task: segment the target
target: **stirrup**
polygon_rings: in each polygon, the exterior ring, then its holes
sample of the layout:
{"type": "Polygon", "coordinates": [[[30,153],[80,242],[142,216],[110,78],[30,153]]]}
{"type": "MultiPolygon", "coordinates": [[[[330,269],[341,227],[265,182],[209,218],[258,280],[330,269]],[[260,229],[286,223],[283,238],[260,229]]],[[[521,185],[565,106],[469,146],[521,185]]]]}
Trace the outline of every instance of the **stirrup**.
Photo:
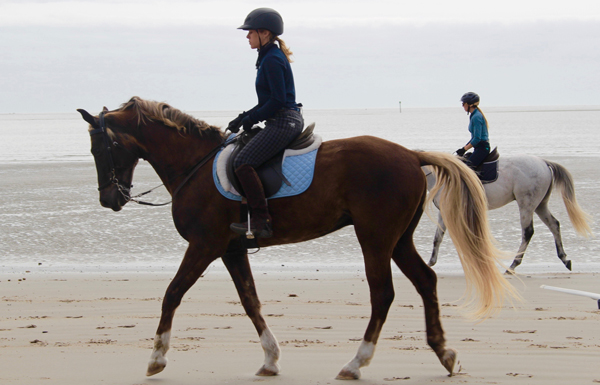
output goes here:
{"type": "Polygon", "coordinates": [[[254,239],[255,237],[251,229],[251,219],[250,212],[248,209],[247,214],[247,229],[246,234],[245,234],[247,239],[254,239]]]}
{"type": "Polygon", "coordinates": [[[272,232],[270,224],[266,223],[264,228],[260,230],[256,229],[248,229],[247,223],[231,223],[230,228],[234,233],[246,236],[247,239],[262,238],[268,238],[272,237],[272,232]]]}
{"type": "Polygon", "coordinates": [[[230,228],[235,234],[245,235],[247,239],[262,238],[268,238],[272,237],[272,232],[271,225],[269,219],[266,220],[263,229],[259,230],[255,228],[251,228],[251,222],[250,213],[248,213],[248,221],[243,223],[231,223],[230,228]]]}

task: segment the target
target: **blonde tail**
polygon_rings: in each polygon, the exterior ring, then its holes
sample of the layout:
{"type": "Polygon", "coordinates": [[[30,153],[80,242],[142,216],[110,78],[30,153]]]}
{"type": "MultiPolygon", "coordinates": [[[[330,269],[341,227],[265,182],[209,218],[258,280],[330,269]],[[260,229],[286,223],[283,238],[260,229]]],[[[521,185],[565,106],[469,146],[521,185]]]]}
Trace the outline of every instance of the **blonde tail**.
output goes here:
{"type": "Polygon", "coordinates": [[[452,155],[435,152],[419,152],[418,156],[421,161],[421,166],[428,165],[432,167],[436,175],[436,184],[428,195],[426,205],[439,193],[439,206],[442,217],[458,253],[464,271],[467,284],[466,305],[469,310],[469,315],[476,319],[485,319],[500,310],[506,300],[521,299],[520,295],[502,274],[497,266],[505,255],[497,249],[490,231],[487,216],[487,201],[483,187],[476,175],[462,162],[452,155]]]}

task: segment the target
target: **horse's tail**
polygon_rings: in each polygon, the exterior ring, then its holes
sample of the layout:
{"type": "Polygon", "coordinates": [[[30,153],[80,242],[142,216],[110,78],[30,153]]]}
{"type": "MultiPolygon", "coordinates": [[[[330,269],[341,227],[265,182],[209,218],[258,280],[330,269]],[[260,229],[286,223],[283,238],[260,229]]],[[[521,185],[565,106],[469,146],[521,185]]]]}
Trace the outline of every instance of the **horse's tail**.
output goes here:
{"type": "Polygon", "coordinates": [[[571,173],[563,166],[557,163],[545,160],[544,161],[552,171],[553,175],[553,184],[560,189],[562,193],[562,197],[570,220],[576,231],[581,235],[587,237],[592,234],[591,228],[589,223],[591,218],[590,215],[583,211],[577,202],[575,194],[574,182],[571,173]]]}
{"type": "Polygon", "coordinates": [[[490,231],[487,216],[487,201],[484,189],[476,175],[462,162],[450,154],[434,152],[417,152],[422,166],[427,165],[432,166],[436,175],[436,183],[428,195],[426,205],[430,203],[439,191],[439,206],[442,217],[455,246],[462,264],[467,284],[466,304],[470,309],[470,315],[477,319],[485,319],[499,310],[506,299],[521,299],[520,295],[502,274],[497,265],[505,255],[497,249],[490,231]]]}

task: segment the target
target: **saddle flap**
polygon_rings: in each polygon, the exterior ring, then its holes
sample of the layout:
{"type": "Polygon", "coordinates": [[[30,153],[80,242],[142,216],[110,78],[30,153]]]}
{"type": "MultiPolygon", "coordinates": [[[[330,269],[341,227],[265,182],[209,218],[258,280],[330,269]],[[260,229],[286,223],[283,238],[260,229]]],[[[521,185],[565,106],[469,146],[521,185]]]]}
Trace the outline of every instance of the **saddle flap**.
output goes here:
{"type": "Polygon", "coordinates": [[[479,177],[483,184],[491,183],[495,182],[498,178],[499,154],[496,146],[484,160],[480,166],[478,167],[476,171],[479,177]]]}
{"type": "MultiPolygon", "coordinates": [[[[281,170],[275,172],[283,174],[283,183],[279,182],[280,189],[275,194],[270,196],[269,199],[273,199],[294,196],[301,194],[309,188],[312,182],[315,170],[315,166],[318,149],[322,143],[322,139],[319,135],[315,134],[315,139],[313,145],[301,150],[294,150],[288,149],[284,151],[281,170]]],[[[225,198],[239,201],[243,198],[234,187],[228,174],[228,162],[235,147],[235,144],[231,144],[223,149],[217,154],[213,163],[213,178],[217,189],[225,198]]]]}
{"type": "MultiPolygon", "coordinates": [[[[491,183],[496,181],[498,177],[498,164],[500,155],[496,146],[486,157],[481,164],[474,169],[475,172],[483,184],[491,183]]],[[[463,159],[469,159],[472,153],[467,153],[463,159]]]]}
{"type": "MultiPolygon", "coordinates": [[[[283,166],[284,154],[287,149],[297,150],[301,150],[309,147],[315,143],[315,138],[314,133],[315,123],[310,123],[301,133],[298,137],[283,150],[259,167],[256,171],[263,184],[264,193],[267,198],[276,194],[281,187],[285,179],[282,169],[283,166]]],[[[254,127],[251,131],[242,133],[242,140],[239,141],[228,160],[226,167],[226,174],[233,188],[243,196],[245,196],[241,185],[238,180],[233,166],[234,160],[241,150],[259,131],[260,130],[254,127]]]]}
{"type": "MultiPolygon", "coordinates": [[[[282,170],[283,156],[284,152],[283,151],[269,160],[259,167],[256,171],[263,185],[263,188],[266,198],[270,197],[278,192],[283,182],[283,174],[282,170]]],[[[233,166],[233,163],[230,159],[227,165],[227,176],[234,189],[241,195],[245,197],[245,193],[238,179],[233,166]]],[[[236,151],[234,150],[233,156],[236,151]]]]}

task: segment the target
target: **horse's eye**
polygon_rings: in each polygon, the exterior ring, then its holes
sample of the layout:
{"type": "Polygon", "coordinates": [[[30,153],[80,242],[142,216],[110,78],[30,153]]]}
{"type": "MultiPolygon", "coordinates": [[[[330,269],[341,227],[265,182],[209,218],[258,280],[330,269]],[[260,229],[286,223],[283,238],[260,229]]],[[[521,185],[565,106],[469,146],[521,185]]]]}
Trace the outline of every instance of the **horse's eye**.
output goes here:
{"type": "Polygon", "coordinates": [[[97,156],[101,154],[103,150],[103,148],[99,147],[92,147],[91,151],[93,155],[97,156]]]}

